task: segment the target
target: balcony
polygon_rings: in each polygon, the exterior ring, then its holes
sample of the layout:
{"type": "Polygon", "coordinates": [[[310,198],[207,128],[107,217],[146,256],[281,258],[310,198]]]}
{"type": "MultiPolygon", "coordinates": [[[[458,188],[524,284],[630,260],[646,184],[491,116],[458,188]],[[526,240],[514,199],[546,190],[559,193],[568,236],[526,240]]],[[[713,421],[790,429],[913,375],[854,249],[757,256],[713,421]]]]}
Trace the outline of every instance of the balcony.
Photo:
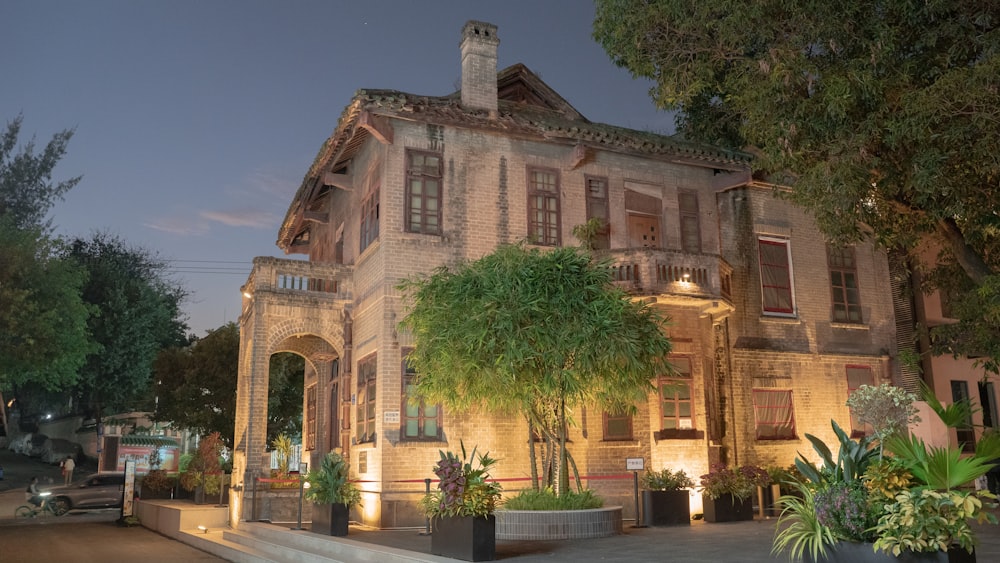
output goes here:
{"type": "Polygon", "coordinates": [[[614,283],[636,297],[654,297],[662,301],[692,302],[696,301],[705,302],[711,309],[731,310],[732,268],[719,255],[686,253],[679,251],[650,248],[628,248],[597,251],[594,256],[611,262],[614,283]]]}
{"type": "Polygon", "coordinates": [[[353,290],[353,268],[347,265],[337,264],[316,263],[300,260],[292,260],[268,257],[256,257],[253,262],[253,268],[247,282],[241,289],[244,296],[244,309],[250,297],[267,295],[280,300],[304,298],[327,300],[331,302],[352,300],[353,290]]]}

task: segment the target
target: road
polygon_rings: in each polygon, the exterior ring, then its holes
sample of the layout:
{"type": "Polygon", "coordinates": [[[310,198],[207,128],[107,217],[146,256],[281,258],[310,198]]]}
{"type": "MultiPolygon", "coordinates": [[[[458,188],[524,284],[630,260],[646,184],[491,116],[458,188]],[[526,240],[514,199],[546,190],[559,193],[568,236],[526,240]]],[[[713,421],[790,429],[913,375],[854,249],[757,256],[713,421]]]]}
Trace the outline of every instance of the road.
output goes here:
{"type": "MultiPolygon", "coordinates": [[[[144,563],[174,563],[178,561],[220,562],[224,560],[139,526],[123,528],[117,524],[121,509],[74,511],[60,517],[47,516],[30,519],[15,519],[13,515],[16,507],[24,503],[24,491],[31,476],[39,477],[41,489],[62,484],[59,467],[0,448],[0,467],[4,467],[4,479],[0,480],[0,563],[66,562],[83,563],[109,563],[117,561],[138,561],[144,563]]],[[[75,471],[75,477],[81,479],[97,468],[85,465],[75,471]]]]}

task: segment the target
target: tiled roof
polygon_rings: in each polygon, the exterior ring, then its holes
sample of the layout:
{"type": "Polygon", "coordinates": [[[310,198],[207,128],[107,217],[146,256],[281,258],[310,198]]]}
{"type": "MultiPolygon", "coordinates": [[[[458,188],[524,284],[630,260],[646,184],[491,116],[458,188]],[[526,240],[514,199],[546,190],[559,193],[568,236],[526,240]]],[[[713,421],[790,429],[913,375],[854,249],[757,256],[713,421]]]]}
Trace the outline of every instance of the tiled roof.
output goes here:
{"type": "Polygon", "coordinates": [[[750,154],[685,141],[678,138],[604,124],[590,122],[523,65],[514,65],[498,72],[498,85],[508,89],[512,83],[520,81],[533,103],[500,99],[498,103],[498,115],[494,116],[483,110],[468,110],[461,106],[459,93],[443,96],[426,96],[385,89],[364,89],[357,91],[351,102],[344,110],[333,133],[322,146],[291,204],[279,232],[278,247],[287,248],[296,233],[301,212],[319,186],[324,170],[330,170],[351,159],[367,138],[368,132],[357,126],[359,116],[365,111],[377,115],[441,125],[485,130],[522,138],[585,145],[607,150],[689,163],[695,165],[731,170],[747,170],[752,158],[750,154]]]}

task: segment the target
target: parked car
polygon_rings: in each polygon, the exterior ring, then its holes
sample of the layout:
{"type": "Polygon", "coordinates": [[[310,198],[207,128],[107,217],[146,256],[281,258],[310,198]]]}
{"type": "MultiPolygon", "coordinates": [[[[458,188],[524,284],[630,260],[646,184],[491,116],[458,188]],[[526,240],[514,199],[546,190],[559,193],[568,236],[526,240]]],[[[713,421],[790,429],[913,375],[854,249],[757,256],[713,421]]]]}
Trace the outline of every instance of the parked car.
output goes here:
{"type": "Polygon", "coordinates": [[[124,473],[96,473],[90,475],[80,482],[69,486],[62,486],[48,489],[52,494],[50,502],[57,515],[73,509],[110,508],[121,507],[124,493],[124,473]]]}

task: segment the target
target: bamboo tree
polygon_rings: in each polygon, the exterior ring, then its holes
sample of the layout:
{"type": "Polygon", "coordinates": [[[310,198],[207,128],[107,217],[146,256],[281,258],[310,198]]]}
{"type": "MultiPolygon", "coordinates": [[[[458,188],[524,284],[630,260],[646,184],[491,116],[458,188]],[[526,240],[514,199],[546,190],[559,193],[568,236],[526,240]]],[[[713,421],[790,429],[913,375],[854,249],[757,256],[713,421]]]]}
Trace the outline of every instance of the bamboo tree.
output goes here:
{"type": "Polygon", "coordinates": [[[480,406],[492,413],[533,413],[542,436],[551,437],[559,495],[568,491],[567,431],[572,407],[591,403],[608,410],[634,412],[636,403],[646,400],[656,376],[671,371],[667,358],[672,346],[661,330],[665,319],[647,304],[630,300],[625,292],[613,286],[609,265],[592,261],[590,254],[583,249],[566,247],[543,251],[520,244],[499,246],[491,255],[450,268],[442,266],[429,275],[407,279],[399,286],[408,302],[407,318],[400,324],[414,335],[415,349],[407,358],[417,372],[416,396],[462,412],[480,406]]]}

